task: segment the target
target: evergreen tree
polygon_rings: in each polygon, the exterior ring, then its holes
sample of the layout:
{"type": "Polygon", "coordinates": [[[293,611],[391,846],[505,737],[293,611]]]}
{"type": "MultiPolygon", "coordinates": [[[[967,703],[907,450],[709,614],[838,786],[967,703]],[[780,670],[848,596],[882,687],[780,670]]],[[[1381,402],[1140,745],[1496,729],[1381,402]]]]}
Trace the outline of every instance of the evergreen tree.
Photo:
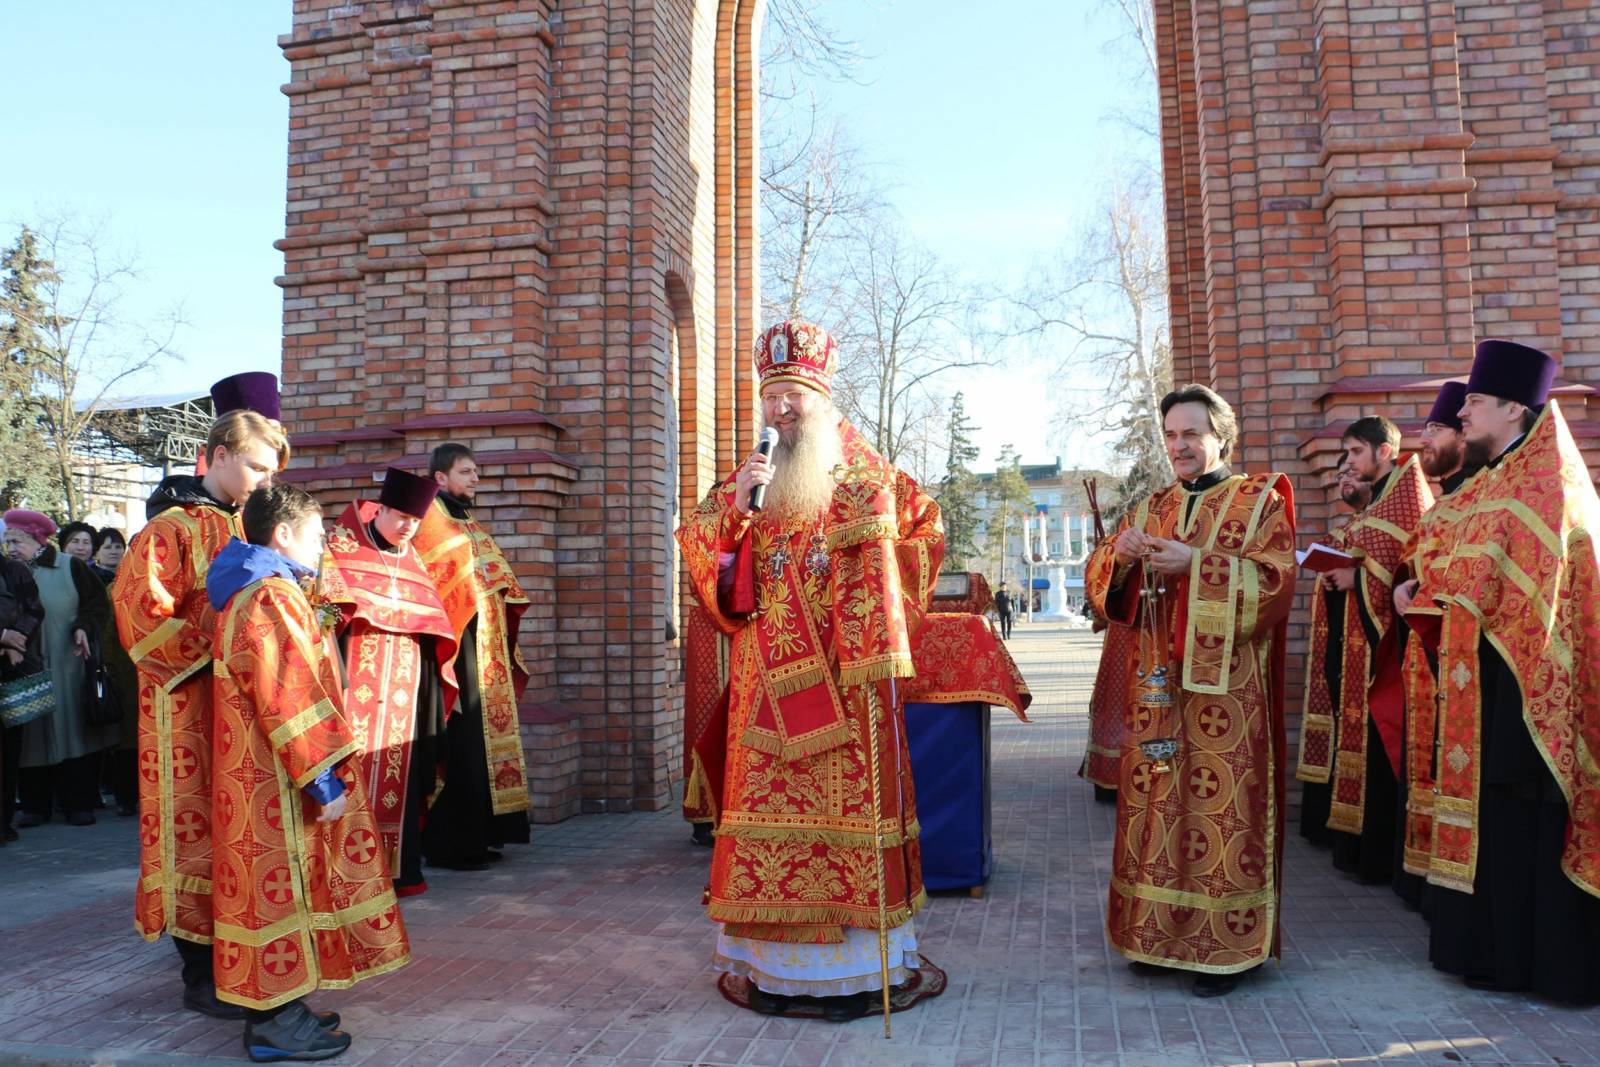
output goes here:
{"type": "Polygon", "coordinates": [[[49,356],[48,343],[41,328],[50,310],[40,289],[56,280],[54,264],[40,257],[36,234],[24,227],[16,243],[0,259],[0,507],[25,506],[60,515],[67,498],[59,467],[44,447],[45,429],[42,425],[38,381],[49,356]]]}
{"type": "Polygon", "coordinates": [[[964,408],[964,395],[958,392],[953,398],[948,424],[946,472],[937,495],[941,510],[945,533],[945,570],[964,573],[978,553],[976,542],[978,519],[976,499],[981,484],[968,465],[979,456],[979,449],[972,443],[971,434],[977,429],[968,421],[964,408]]]}

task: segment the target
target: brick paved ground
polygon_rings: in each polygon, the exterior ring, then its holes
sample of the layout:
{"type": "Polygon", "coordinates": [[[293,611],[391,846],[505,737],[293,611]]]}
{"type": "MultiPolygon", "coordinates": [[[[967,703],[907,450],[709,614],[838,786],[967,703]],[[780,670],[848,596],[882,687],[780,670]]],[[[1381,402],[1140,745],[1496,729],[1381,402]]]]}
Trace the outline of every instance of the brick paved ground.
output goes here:
{"type": "MultiPolygon", "coordinates": [[[[545,829],[492,873],[433,875],[434,891],[405,905],[417,962],[395,974],[316,1001],[341,1010],[358,1041],[341,1064],[449,1066],[651,1064],[1177,1065],[1290,1062],[1331,1064],[1600,1063],[1600,1012],[1578,1012],[1518,997],[1474,993],[1427,967],[1425,926],[1385,889],[1356,886],[1332,871],[1326,856],[1289,841],[1284,961],[1222,1002],[1194,1000],[1180,980],[1143,980],[1108,953],[1101,930],[1111,818],[1074,775],[1087,733],[1083,711],[1099,641],[1088,634],[1042,625],[1019,627],[1013,645],[1037,698],[1032,726],[996,717],[994,735],[996,872],[985,898],[938,896],[918,920],[924,951],[951,974],[946,995],[896,1017],[892,1044],[874,1019],[845,1025],[766,1019],[734,1009],[716,993],[708,964],[713,933],[697,907],[708,853],[692,846],[676,814],[583,817],[545,829]]],[[[167,944],[145,945],[131,932],[129,890],[134,874],[133,821],[111,818],[89,831],[53,824],[0,852],[0,1063],[196,1063],[240,1060],[239,1029],[178,1010],[175,956],[167,944]]]]}

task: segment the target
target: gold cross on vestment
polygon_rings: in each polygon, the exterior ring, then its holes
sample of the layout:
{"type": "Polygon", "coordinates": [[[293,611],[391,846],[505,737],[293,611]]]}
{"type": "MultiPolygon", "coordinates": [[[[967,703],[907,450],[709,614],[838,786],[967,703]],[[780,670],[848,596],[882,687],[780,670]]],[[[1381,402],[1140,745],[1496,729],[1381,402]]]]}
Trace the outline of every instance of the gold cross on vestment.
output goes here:
{"type": "Polygon", "coordinates": [[[836,484],[841,485],[860,482],[866,482],[874,484],[882,484],[879,473],[871,462],[864,456],[859,456],[848,464],[842,463],[835,465],[830,472],[836,484]]]}

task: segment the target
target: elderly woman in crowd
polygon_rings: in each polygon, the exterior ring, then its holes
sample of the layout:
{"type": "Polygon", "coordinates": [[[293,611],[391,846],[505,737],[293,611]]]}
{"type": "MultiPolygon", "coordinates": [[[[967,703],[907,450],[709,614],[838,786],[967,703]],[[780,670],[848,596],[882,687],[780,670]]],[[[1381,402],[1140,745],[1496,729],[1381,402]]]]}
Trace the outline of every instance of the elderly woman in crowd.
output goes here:
{"type": "Polygon", "coordinates": [[[74,521],[62,526],[56,533],[55,538],[60,551],[87,564],[92,562],[94,540],[97,534],[93,526],[80,521],[74,521]]]}
{"type": "Polygon", "coordinates": [[[51,818],[53,803],[58,803],[73,827],[94,824],[93,809],[98,805],[99,753],[116,741],[116,727],[92,727],[87,719],[89,634],[102,632],[111,610],[103,585],[82,560],[59,553],[51,542],[57,528],[52,520],[38,512],[15,508],[5,513],[4,543],[10,558],[29,565],[44,609],[39,645],[44,667],[51,672],[55,698],[54,711],[21,726],[19,783],[23,813],[15,823],[20,829],[37,826],[51,818]]]}
{"type": "MultiPolygon", "coordinates": [[[[8,682],[43,670],[39,652],[39,631],[45,614],[36,584],[28,567],[6,557],[0,557],[0,682],[8,682]]],[[[17,832],[12,828],[13,806],[23,726],[0,731],[0,845],[17,838],[17,832]]]]}
{"type": "MultiPolygon", "coordinates": [[[[138,685],[136,668],[125,649],[121,646],[113,615],[108,611],[106,625],[100,636],[100,650],[112,692],[108,694],[121,707],[120,735],[114,747],[107,752],[103,783],[116,798],[118,814],[124,816],[136,815],[138,801],[137,756],[138,685]]],[[[108,590],[126,549],[126,542],[121,531],[109,526],[98,531],[94,539],[91,569],[108,590]]]]}

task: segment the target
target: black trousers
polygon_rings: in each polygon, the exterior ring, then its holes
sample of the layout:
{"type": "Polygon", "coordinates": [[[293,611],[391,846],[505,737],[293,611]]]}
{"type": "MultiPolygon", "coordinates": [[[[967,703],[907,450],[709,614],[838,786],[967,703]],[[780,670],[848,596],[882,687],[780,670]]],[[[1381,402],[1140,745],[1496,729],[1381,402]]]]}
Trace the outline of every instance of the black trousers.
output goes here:
{"type": "Polygon", "coordinates": [[[181,977],[186,989],[200,989],[213,984],[212,946],[198,943],[175,937],[172,940],[181,962],[181,977]]]}
{"type": "Polygon", "coordinates": [[[98,770],[101,753],[96,752],[43,767],[22,768],[18,773],[21,807],[26,812],[48,820],[56,804],[65,812],[92,812],[99,805],[98,770]]]}
{"type": "Polygon", "coordinates": [[[465,627],[455,668],[461,685],[457,706],[446,727],[444,739],[445,782],[428,814],[420,839],[422,853],[431,865],[448,865],[482,860],[487,850],[509,843],[528,843],[530,835],[526,812],[494,815],[483,731],[483,712],[476,653],[476,620],[465,627]]]}
{"type": "Polygon", "coordinates": [[[1396,845],[1396,810],[1399,802],[1398,783],[1376,725],[1369,718],[1365,756],[1365,790],[1363,828],[1360,834],[1332,832],[1332,858],[1336,869],[1357,876],[1363,883],[1374,884],[1390,882],[1393,874],[1396,845]]]}
{"type": "Polygon", "coordinates": [[[1003,639],[1009,639],[1012,628],[1013,614],[1010,611],[997,613],[1003,639]]]}

